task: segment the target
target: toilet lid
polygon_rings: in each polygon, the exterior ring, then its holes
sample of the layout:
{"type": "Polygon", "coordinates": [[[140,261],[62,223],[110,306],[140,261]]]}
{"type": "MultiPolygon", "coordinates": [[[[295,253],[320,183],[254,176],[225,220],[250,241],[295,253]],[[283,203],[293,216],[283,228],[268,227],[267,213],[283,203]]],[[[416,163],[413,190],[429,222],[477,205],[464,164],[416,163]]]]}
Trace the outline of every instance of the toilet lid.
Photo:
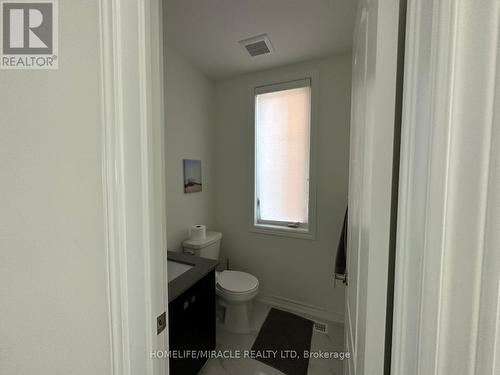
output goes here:
{"type": "Polygon", "coordinates": [[[258,279],[254,276],[248,273],[239,271],[224,271],[220,273],[217,279],[217,284],[224,289],[230,292],[237,293],[241,293],[250,291],[254,289],[258,286],[258,279]]]}

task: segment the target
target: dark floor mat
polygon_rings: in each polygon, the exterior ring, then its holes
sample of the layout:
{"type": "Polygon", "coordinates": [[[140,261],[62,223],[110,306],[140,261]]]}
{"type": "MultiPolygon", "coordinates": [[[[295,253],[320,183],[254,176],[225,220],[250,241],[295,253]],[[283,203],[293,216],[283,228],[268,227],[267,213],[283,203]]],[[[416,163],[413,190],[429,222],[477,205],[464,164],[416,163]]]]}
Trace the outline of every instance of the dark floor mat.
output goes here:
{"type": "Polygon", "coordinates": [[[307,375],[309,359],[303,355],[304,351],[309,351],[311,344],[313,322],[309,320],[288,312],[272,308],[269,313],[253,345],[252,350],[257,353],[256,359],[279,370],[287,375],[307,375]],[[296,359],[291,357],[296,355],[296,359]]]}

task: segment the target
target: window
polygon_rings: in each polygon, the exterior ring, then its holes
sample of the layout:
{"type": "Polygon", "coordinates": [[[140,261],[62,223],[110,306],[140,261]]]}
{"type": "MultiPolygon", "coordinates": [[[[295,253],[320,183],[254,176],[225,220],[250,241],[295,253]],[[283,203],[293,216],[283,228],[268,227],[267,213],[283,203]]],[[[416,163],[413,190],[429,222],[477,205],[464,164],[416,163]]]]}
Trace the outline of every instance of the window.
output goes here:
{"type": "Polygon", "coordinates": [[[259,87],[255,89],[254,113],[255,135],[255,194],[254,227],[262,229],[301,233],[310,233],[311,226],[310,199],[310,166],[311,144],[311,79],[302,79],[285,83],[259,87]]]}

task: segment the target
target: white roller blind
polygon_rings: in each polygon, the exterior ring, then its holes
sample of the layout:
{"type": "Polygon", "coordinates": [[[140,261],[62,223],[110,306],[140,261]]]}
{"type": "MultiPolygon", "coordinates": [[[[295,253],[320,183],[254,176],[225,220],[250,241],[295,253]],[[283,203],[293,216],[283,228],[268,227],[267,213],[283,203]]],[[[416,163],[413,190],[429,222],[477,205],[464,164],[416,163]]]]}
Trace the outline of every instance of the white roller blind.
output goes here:
{"type": "Polygon", "coordinates": [[[280,85],[277,91],[268,86],[262,94],[256,89],[255,102],[256,199],[256,209],[257,221],[295,222],[308,223],[309,196],[310,119],[311,115],[311,89],[309,80],[303,80],[280,85]],[[290,85],[299,87],[281,89],[290,85]]]}

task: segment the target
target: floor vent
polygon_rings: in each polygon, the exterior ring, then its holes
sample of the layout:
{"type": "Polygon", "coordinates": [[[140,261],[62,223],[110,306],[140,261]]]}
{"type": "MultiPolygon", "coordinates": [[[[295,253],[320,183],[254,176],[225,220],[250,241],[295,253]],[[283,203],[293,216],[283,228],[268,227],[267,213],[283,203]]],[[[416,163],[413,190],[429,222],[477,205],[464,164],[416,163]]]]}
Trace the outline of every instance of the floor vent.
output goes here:
{"type": "Polygon", "coordinates": [[[313,327],[314,331],[319,332],[317,333],[327,334],[328,332],[328,327],[327,323],[321,322],[314,322],[314,326],[313,327]]]}

